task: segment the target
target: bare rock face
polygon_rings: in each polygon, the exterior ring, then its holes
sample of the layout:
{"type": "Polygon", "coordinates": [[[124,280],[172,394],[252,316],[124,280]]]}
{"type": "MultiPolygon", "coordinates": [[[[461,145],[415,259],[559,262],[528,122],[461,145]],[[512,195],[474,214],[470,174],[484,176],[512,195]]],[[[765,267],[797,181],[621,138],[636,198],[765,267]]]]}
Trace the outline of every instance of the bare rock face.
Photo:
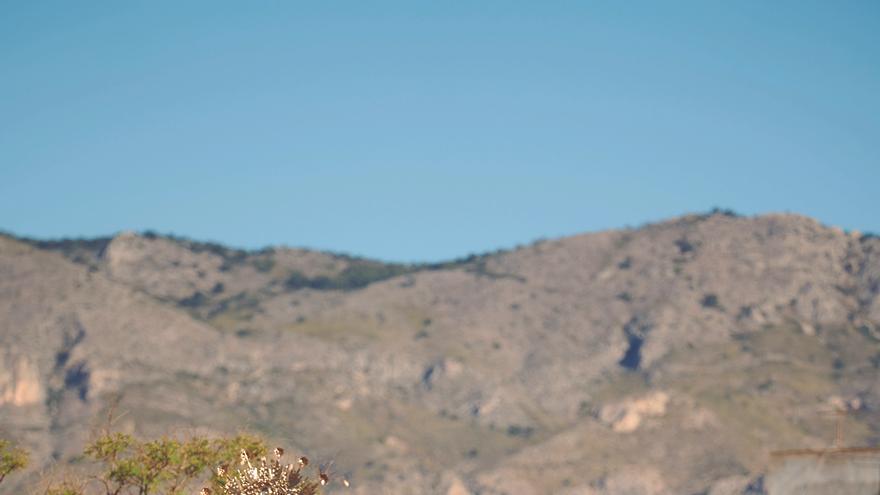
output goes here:
{"type": "Polygon", "coordinates": [[[133,233],[123,233],[114,238],[107,247],[104,255],[106,262],[106,273],[113,279],[139,288],[157,297],[175,301],[186,299],[196,293],[209,293],[222,278],[222,274],[219,269],[223,262],[220,256],[209,253],[196,253],[169,239],[157,238],[146,238],[133,233]]]}
{"type": "Polygon", "coordinates": [[[456,477],[452,481],[449,486],[447,490],[446,495],[471,495],[471,493],[460,479],[456,477]]]}
{"type": "Polygon", "coordinates": [[[671,493],[667,489],[662,475],[655,469],[639,467],[640,468],[624,468],[604,481],[601,493],[609,495],[663,495],[671,493]]]}
{"type": "Polygon", "coordinates": [[[0,354],[0,406],[7,405],[19,407],[33,405],[42,402],[44,395],[43,386],[36,365],[25,356],[21,355],[14,356],[8,352],[0,354]]]}
{"type": "Polygon", "coordinates": [[[752,479],[747,476],[739,475],[741,476],[733,476],[721,479],[714,483],[710,489],[707,495],[742,495],[747,492],[752,479]]]}
{"type": "Polygon", "coordinates": [[[29,241],[0,236],[0,432],[23,442],[41,459],[71,460],[79,453],[89,430],[113,406],[125,413],[125,430],[152,436],[187,430],[230,433],[252,425],[276,441],[315,456],[329,456],[353,476],[355,493],[464,495],[734,493],[762,473],[770,450],[829,444],[835,435],[827,414],[831,402],[848,408],[847,444],[870,444],[880,431],[880,238],[847,233],[792,214],[749,218],[712,214],[687,216],[635,229],[601,232],[539,242],[523,248],[433,265],[397,265],[287,247],[250,251],[150,234],[121,234],[112,238],[72,241],[29,241]]]}
{"type": "Polygon", "coordinates": [[[603,406],[599,414],[599,419],[604,423],[610,426],[612,430],[618,433],[629,433],[635,431],[646,418],[663,416],[666,412],[669,396],[665,392],[657,391],[642,397],[623,401],[603,406]]]}

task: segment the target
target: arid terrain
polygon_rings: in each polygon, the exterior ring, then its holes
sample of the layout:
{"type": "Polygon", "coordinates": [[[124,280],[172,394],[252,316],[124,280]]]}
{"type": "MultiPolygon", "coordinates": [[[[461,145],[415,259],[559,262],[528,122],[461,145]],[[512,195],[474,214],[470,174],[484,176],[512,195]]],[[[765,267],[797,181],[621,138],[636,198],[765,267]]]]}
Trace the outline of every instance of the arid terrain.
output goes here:
{"type": "Polygon", "coordinates": [[[351,476],[353,494],[507,495],[692,494],[723,495],[758,493],[771,450],[831,446],[835,439],[835,411],[845,410],[844,440],[847,445],[878,445],[880,437],[880,238],[821,225],[813,219],[789,214],[746,217],[716,212],[686,216],[637,228],[585,234],[438,264],[398,265],[321,252],[281,247],[250,251],[148,233],[87,240],[38,241],[0,235],[0,434],[21,442],[36,460],[30,474],[0,486],[0,493],[17,493],[45,467],[73,462],[94,429],[115,406],[117,428],[147,436],[192,432],[233,433],[244,428],[318,459],[334,459],[334,470],[351,476]]]}

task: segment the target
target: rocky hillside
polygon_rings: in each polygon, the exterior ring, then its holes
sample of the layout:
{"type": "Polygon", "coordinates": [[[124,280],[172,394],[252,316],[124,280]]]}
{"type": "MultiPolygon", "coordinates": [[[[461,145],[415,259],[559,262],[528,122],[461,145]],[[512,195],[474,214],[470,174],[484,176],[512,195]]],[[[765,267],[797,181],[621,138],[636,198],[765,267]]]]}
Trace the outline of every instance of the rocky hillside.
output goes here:
{"type": "Polygon", "coordinates": [[[880,239],[824,226],[811,219],[788,214],[746,218],[717,213],[687,216],[637,229],[602,232],[536,243],[528,247],[433,265],[397,265],[306,250],[278,248],[253,252],[151,234],[123,234],[107,239],[47,242],[0,236],[0,431],[24,443],[37,459],[70,461],[112,403],[122,412],[117,428],[149,435],[190,431],[233,432],[243,427],[257,431],[293,449],[334,459],[339,471],[351,473],[353,493],[470,495],[733,494],[760,492],[760,476],[773,449],[829,446],[835,437],[831,411],[847,408],[846,442],[855,445],[880,443],[880,239]]]}

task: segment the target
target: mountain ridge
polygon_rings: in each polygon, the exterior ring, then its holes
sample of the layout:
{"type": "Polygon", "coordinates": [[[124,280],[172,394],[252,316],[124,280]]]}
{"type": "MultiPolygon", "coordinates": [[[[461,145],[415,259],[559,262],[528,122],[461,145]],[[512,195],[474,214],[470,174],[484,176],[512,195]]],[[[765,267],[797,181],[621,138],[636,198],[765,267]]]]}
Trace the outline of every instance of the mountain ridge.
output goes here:
{"type": "Polygon", "coordinates": [[[339,462],[353,466],[358,494],[379,488],[389,493],[561,493],[692,493],[748,484],[763,468],[762,456],[774,448],[823,445],[827,426],[818,414],[834,401],[858,399],[850,435],[864,444],[880,439],[878,368],[880,364],[880,239],[843,231],[797,215],[738,216],[717,212],[685,216],[632,229],[603,231],[538,242],[521,248],[396,273],[380,262],[304,250],[266,249],[235,256],[162,237],[126,234],[84,245],[46,246],[0,236],[0,312],[4,326],[0,367],[0,396],[29,400],[2,400],[0,428],[31,432],[21,438],[45,456],[67,459],[82,441],[76,425],[101,413],[110,397],[122,394],[121,406],[131,411],[126,429],[154,434],[182,425],[222,432],[244,424],[300,450],[339,450],[339,462]],[[198,349],[200,365],[174,355],[184,349],[198,349]],[[170,350],[152,356],[130,352],[129,347],[170,350]]]}

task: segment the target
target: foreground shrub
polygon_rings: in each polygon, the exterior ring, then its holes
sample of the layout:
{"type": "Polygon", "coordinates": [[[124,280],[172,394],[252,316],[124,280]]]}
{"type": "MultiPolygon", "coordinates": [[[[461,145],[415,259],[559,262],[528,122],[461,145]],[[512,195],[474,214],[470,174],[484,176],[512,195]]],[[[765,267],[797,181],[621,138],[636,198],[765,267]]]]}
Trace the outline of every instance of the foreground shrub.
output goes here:
{"type": "Polygon", "coordinates": [[[130,435],[121,433],[105,433],[87,447],[84,452],[86,456],[103,464],[104,468],[95,478],[103,487],[107,495],[116,495],[134,493],[141,495],[160,493],[174,495],[186,493],[190,484],[218,464],[230,462],[238,456],[240,451],[246,451],[253,455],[263,455],[266,450],[264,443],[258,438],[246,435],[240,435],[232,438],[211,440],[204,437],[195,437],[184,440],[169,438],[147,441],[142,441],[130,435]]]}
{"type": "Polygon", "coordinates": [[[22,469],[28,465],[28,456],[25,451],[13,445],[10,441],[6,440],[0,439],[0,483],[12,472],[22,469]]]}
{"type": "MultiPolygon", "coordinates": [[[[211,439],[197,436],[181,440],[165,437],[155,440],[142,440],[128,434],[104,432],[84,449],[84,458],[98,463],[98,473],[82,477],[70,478],[48,485],[43,495],[149,495],[153,494],[178,495],[194,493],[192,486],[197,482],[209,485],[201,489],[201,495],[319,495],[321,488],[329,483],[330,477],[324,469],[317,469],[313,477],[305,474],[309,462],[306,456],[284,466],[281,462],[284,449],[276,448],[272,459],[268,461],[266,445],[259,437],[243,434],[228,438],[211,439]],[[238,461],[239,467],[230,469],[238,461]]],[[[0,483],[9,473],[26,467],[28,459],[27,453],[5,440],[0,440],[0,483]]],[[[342,480],[343,485],[348,486],[348,481],[342,480]]]]}
{"type": "MultiPolygon", "coordinates": [[[[313,480],[303,474],[303,470],[310,463],[306,457],[301,457],[294,463],[282,465],[283,448],[276,448],[274,452],[274,458],[268,461],[266,457],[261,457],[258,463],[254,464],[246,451],[242,450],[240,454],[240,467],[231,473],[226,465],[219,467],[217,473],[220,478],[221,491],[222,495],[317,495],[320,488],[329,482],[329,477],[323,470],[319,470],[317,478],[313,480]]],[[[212,495],[211,489],[207,488],[202,490],[201,495],[212,495]]],[[[342,482],[347,485],[347,480],[342,482]]]]}

